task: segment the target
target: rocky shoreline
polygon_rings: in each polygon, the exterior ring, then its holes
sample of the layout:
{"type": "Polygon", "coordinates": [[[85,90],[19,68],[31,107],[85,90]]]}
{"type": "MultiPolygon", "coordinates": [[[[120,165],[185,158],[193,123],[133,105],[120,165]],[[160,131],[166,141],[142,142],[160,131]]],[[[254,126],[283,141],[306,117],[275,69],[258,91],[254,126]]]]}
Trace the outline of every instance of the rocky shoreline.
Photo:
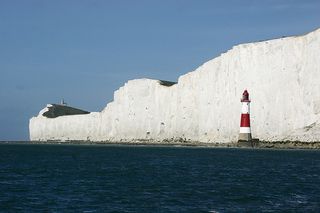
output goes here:
{"type": "Polygon", "coordinates": [[[273,142],[261,141],[263,142],[259,142],[258,148],[268,148],[287,149],[320,149],[320,142],[309,142],[291,141],[279,141],[273,142]]]}
{"type": "Polygon", "coordinates": [[[23,141],[1,141],[1,143],[5,143],[28,144],[47,144],[84,145],[131,145],[154,146],[175,146],[194,147],[231,148],[243,148],[266,149],[320,149],[320,142],[312,142],[290,141],[273,141],[275,142],[267,141],[256,141],[248,142],[226,143],[209,143],[189,141],[154,141],[140,140],[130,141],[131,142],[125,141],[116,142],[106,141],[27,141],[29,142],[23,141]]]}

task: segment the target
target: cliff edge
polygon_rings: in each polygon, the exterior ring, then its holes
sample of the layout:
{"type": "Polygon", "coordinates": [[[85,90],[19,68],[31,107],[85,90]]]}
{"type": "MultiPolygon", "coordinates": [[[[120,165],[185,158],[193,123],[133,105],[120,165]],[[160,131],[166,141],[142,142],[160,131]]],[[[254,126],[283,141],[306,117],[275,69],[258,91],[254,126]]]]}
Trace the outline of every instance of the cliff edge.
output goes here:
{"type": "Polygon", "coordinates": [[[309,142],[320,141],[320,29],[304,35],[289,37],[238,45],[225,53],[207,62],[195,70],[180,77],[177,83],[147,79],[139,79],[129,81],[114,93],[114,101],[110,103],[100,112],[93,112],[89,114],[79,114],[50,118],[40,114],[30,119],[29,127],[30,133],[30,140],[35,141],[57,140],[62,141],[74,140],[119,142],[123,141],[128,142],[140,140],[155,141],[172,141],[179,140],[218,143],[236,142],[238,138],[241,108],[240,97],[244,89],[248,89],[251,96],[251,123],[253,136],[265,141],[296,141],[309,142]]]}

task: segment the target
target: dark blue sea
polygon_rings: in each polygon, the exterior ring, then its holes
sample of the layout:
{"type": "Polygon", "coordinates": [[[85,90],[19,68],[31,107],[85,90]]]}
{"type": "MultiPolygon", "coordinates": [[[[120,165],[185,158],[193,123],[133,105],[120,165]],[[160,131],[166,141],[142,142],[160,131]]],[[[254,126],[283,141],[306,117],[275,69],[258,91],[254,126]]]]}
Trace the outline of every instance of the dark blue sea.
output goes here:
{"type": "Polygon", "coordinates": [[[101,145],[42,145],[20,144],[0,144],[0,212],[7,212],[320,212],[320,151],[301,150],[226,149],[216,148],[176,147],[101,145]]]}

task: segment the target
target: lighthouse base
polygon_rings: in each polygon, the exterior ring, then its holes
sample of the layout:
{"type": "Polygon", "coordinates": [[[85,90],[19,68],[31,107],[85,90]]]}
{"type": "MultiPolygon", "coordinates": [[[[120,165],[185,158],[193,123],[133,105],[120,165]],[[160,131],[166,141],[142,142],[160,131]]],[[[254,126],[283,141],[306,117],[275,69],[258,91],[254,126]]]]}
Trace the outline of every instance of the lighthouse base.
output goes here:
{"type": "MultiPolygon", "coordinates": [[[[250,136],[251,139],[249,140],[240,140],[240,136],[237,144],[238,147],[248,148],[252,148],[250,147],[254,148],[259,147],[259,140],[258,138],[251,138],[251,135],[250,136]]],[[[249,137],[245,138],[247,139],[249,137]]]]}
{"type": "Polygon", "coordinates": [[[252,142],[253,141],[238,141],[237,146],[237,147],[244,148],[253,148],[254,146],[252,142]]]}
{"type": "Polygon", "coordinates": [[[241,141],[251,141],[252,139],[251,133],[241,133],[240,132],[239,137],[238,141],[240,142],[241,141]]]}
{"type": "Polygon", "coordinates": [[[253,147],[252,138],[251,133],[241,133],[239,134],[238,145],[240,147],[253,147]]]}

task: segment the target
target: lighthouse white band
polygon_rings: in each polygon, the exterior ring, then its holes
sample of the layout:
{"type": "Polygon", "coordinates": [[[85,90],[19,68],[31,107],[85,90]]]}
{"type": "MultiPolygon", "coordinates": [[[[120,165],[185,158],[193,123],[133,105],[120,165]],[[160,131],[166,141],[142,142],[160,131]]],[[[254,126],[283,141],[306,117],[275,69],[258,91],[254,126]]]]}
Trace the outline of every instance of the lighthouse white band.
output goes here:
{"type": "Polygon", "coordinates": [[[251,131],[250,127],[240,127],[240,133],[251,133],[251,131]]]}
{"type": "Polygon", "coordinates": [[[242,102],[242,111],[241,109],[242,114],[249,114],[249,102],[242,102]]]}

